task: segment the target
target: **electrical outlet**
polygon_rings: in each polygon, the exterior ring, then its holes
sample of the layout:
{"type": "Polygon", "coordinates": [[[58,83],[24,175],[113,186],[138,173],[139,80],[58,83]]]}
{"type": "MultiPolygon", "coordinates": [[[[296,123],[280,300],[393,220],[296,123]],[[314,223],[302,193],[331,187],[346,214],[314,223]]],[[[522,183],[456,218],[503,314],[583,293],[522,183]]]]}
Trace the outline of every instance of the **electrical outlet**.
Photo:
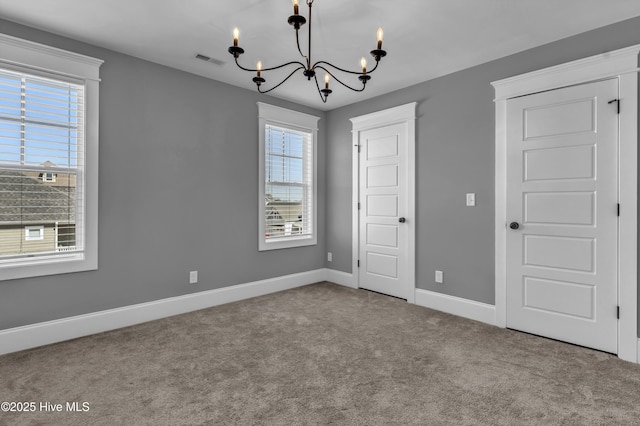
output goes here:
{"type": "Polygon", "coordinates": [[[197,270],[195,271],[190,271],[189,276],[189,284],[196,284],[198,281],[198,272],[197,270]]]}
{"type": "Polygon", "coordinates": [[[436,270],[435,273],[435,282],[438,283],[443,283],[443,271],[436,270]]]}
{"type": "Polygon", "coordinates": [[[332,252],[328,252],[327,256],[327,260],[330,262],[332,262],[332,252]]]}

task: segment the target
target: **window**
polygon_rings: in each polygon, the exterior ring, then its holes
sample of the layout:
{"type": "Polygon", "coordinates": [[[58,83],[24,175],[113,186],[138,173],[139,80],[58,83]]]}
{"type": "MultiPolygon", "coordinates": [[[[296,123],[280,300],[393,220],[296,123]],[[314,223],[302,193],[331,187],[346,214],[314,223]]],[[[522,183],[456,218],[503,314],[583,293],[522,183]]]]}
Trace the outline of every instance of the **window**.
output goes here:
{"type": "Polygon", "coordinates": [[[57,174],[48,172],[46,173],[40,173],[40,176],[43,182],[56,182],[56,175],[57,174]]]}
{"type": "Polygon", "coordinates": [[[44,226],[26,226],[25,229],[25,240],[27,241],[42,240],[44,239],[44,226]]]}
{"type": "Polygon", "coordinates": [[[317,224],[316,142],[318,117],[265,104],[258,102],[259,116],[259,151],[260,155],[259,174],[259,250],[268,250],[317,244],[317,224]]]}
{"type": "Polygon", "coordinates": [[[0,268],[2,279],[8,279],[97,269],[97,239],[98,69],[102,61],[0,34],[0,268]]]}

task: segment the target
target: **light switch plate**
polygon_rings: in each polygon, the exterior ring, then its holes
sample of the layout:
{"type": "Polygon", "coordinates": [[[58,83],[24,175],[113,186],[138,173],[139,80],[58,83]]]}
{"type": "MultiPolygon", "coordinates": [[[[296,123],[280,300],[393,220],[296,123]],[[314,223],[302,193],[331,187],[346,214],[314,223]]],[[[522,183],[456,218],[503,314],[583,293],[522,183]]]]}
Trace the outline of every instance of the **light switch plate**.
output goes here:
{"type": "Polygon", "coordinates": [[[475,193],[467,193],[466,196],[466,206],[475,206],[475,193]]]}
{"type": "Polygon", "coordinates": [[[435,273],[435,282],[438,283],[443,283],[443,271],[436,270],[435,273]]]}

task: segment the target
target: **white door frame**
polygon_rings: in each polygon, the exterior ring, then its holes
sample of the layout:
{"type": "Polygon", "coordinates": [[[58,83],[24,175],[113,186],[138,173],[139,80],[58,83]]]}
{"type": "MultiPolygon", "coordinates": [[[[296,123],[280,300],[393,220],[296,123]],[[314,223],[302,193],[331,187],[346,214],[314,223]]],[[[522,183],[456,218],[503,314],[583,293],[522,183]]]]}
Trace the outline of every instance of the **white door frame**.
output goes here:
{"type": "Polygon", "coordinates": [[[358,153],[359,147],[360,133],[364,131],[396,124],[405,124],[407,130],[408,148],[407,146],[408,166],[407,174],[408,178],[407,223],[408,231],[407,287],[406,294],[408,303],[415,303],[415,198],[415,139],[416,101],[404,105],[356,117],[349,119],[352,123],[352,207],[352,257],[353,287],[359,288],[359,270],[358,266],[360,237],[359,232],[359,212],[358,208],[359,196],[359,157],[358,153]]]}
{"type": "Polygon", "coordinates": [[[640,342],[637,333],[637,225],[638,153],[637,149],[638,137],[637,130],[638,116],[638,58],[640,44],[529,73],[493,82],[495,93],[495,118],[496,122],[495,157],[495,286],[496,326],[506,327],[506,239],[507,235],[506,198],[507,99],[607,78],[617,78],[619,82],[620,113],[619,118],[619,164],[618,173],[620,212],[618,235],[618,302],[620,309],[620,317],[618,325],[618,356],[622,359],[633,362],[640,362],[639,355],[640,342]]]}

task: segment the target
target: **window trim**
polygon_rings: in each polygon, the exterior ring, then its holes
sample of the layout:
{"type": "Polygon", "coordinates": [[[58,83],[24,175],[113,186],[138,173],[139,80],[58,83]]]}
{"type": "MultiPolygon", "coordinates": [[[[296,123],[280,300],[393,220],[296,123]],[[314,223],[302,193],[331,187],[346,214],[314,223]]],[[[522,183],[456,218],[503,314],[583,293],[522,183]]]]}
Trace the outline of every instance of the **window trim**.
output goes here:
{"type": "Polygon", "coordinates": [[[317,245],[317,166],[317,134],[319,117],[263,103],[257,102],[258,107],[259,135],[258,197],[258,251],[317,245]],[[267,124],[311,133],[312,153],[312,175],[313,179],[312,186],[312,221],[311,225],[312,231],[311,236],[291,236],[270,240],[265,239],[265,216],[266,212],[265,199],[265,128],[267,124]]]}
{"type": "Polygon", "coordinates": [[[20,258],[10,262],[0,263],[1,280],[6,280],[92,270],[98,269],[98,145],[99,97],[99,69],[103,61],[98,59],[33,42],[6,35],[0,33],[0,67],[16,71],[84,85],[85,89],[85,120],[84,173],[78,173],[77,184],[83,191],[85,200],[83,217],[84,223],[78,225],[77,238],[82,238],[84,250],[78,253],[72,252],[34,258],[20,258]]]}

